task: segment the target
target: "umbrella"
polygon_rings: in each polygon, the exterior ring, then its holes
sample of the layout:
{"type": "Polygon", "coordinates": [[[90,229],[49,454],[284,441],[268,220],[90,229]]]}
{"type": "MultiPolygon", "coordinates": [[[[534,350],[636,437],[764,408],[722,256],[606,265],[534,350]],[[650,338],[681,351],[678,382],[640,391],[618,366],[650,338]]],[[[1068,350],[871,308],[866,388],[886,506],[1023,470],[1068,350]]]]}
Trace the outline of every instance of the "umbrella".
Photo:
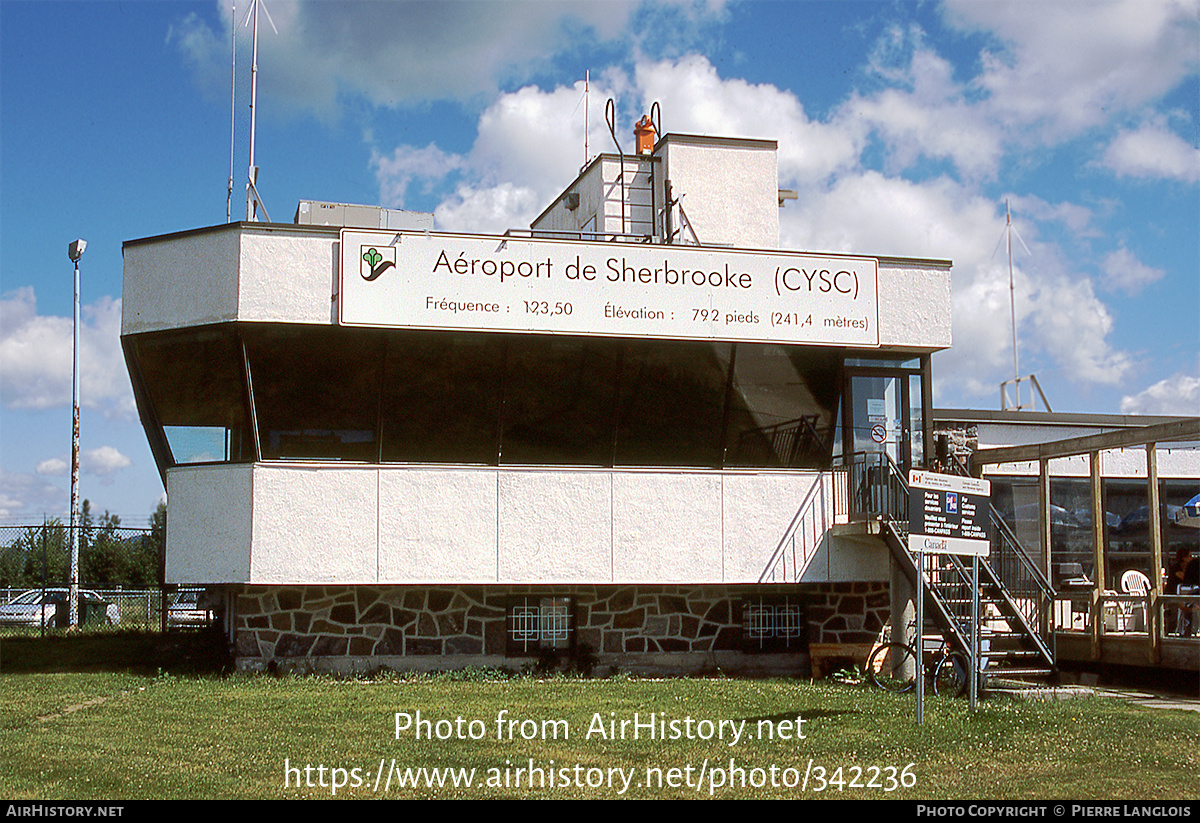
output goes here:
{"type": "MultiPolygon", "coordinates": [[[[1147,505],[1128,513],[1121,521],[1118,531],[1122,534],[1136,534],[1148,531],[1150,519],[1150,509],[1147,505]]],[[[1181,507],[1169,504],[1160,504],[1160,515],[1164,523],[1178,525],[1181,507]]]]}
{"type": "Polygon", "coordinates": [[[1200,494],[1197,494],[1185,503],[1182,508],[1176,521],[1176,525],[1194,528],[1200,528],[1200,494]]]}
{"type": "MultiPolygon", "coordinates": [[[[1051,505],[1049,509],[1050,520],[1053,527],[1058,528],[1079,528],[1084,525],[1076,518],[1074,514],[1061,506],[1051,505]]],[[[1027,520],[1038,520],[1040,516],[1040,508],[1038,504],[1029,504],[1015,508],[1015,518],[1020,521],[1027,520]]]]}
{"type": "MultiPolygon", "coordinates": [[[[1092,523],[1092,513],[1090,508],[1072,511],[1072,514],[1081,525],[1085,527],[1091,527],[1092,523]]],[[[1111,529],[1116,529],[1120,527],[1121,519],[1119,515],[1106,511],[1104,514],[1105,525],[1111,529]]]]}

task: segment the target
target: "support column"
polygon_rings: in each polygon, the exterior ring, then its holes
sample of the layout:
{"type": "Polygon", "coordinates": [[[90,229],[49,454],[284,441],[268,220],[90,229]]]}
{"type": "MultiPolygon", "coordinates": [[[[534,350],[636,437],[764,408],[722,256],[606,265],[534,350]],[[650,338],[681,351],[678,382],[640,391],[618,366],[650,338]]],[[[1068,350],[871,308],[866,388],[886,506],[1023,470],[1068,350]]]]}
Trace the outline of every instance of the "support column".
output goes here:
{"type": "Polygon", "coordinates": [[[1092,530],[1094,557],[1094,580],[1091,598],[1090,655],[1092,660],[1100,660],[1100,635],[1103,616],[1103,604],[1099,596],[1105,587],[1106,574],[1105,559],[1105,513],[1102,497],[1101,466],[1101,456],[1099,451],[1091,451],[1089,455],[1092,516],[1092,530]]]}
{"type": "MultiPolygon", "coordinates": [[[[1039,534],[1041,546],[1041,558],[1042,570],[1047,580],[1053,580],[1051,567],[1052,561],[1052,517],[1051,512],[1049,458],[1041,458],[1039,462],[1039,534]]],[[[1040,616],[1040,623],[1039,630],[1042,637],[1048,637],[1051,630],[1052,615],[1043,611],[1040,616]]]]}
{"type": "MultiPolygon", "coordinates": [[[[917,626],[913,638],[908,635],[910,624],[914,622],[916,613],[915,606],[915,589],[893,556],[890,560],[890,591],[891,637],[893,641],[906,643],[913,640],[920,649],[922,627],[917,626]]],[[[906,676],[910,674],[916,676],[918,672],[902,672],[906,676]]]]}
{"type": "Polygon", "coordinates": [[[1159,618],[1159,598],[1162,593],[1162,571],[1163,567],[1162,546],[1162,525],[1157,470],[1157,452],[1155,443],[1147,443],[1146,448],[1147,474],[1147,500],[1149,508],[1149,524],[1151,553],[1150,584],[1146,607],[1147,629],[1150,638],[1152,658],[1157,665],[1161,660],[1161,630],[1164,626],[1159,618]]]}

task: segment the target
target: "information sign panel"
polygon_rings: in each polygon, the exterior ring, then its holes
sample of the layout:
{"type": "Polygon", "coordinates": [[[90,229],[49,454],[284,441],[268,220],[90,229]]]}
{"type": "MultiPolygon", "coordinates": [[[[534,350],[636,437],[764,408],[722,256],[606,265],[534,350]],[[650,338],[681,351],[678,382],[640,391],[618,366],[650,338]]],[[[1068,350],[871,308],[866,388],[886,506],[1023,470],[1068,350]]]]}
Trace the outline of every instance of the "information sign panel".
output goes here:
{"type": "Polygon", "coordinates": [[[821,344],[878,347],[878,261],[873,258],[651,244],[609,243],[433,233],[348,230],[342,230],[337,315],[341,324],[383,327],[821,344]]]}
{"type": "Polygon", "coordinates": [[[980,479],[912,470],[909,474],[909,549],[914,552],[987,556],[990,550],[990,481],[980,479]]]}

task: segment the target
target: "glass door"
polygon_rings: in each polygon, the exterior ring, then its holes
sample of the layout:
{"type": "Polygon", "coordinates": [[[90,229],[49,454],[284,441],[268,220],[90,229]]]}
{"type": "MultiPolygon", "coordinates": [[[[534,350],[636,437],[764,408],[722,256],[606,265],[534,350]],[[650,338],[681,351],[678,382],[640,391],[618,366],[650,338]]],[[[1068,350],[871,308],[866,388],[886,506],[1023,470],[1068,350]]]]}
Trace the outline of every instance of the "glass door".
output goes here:
{"type": "Polygon", "coordinates": [[[852,439],[848,451],[855,453],[885,453],[905,471],[911,462],[908,429],[907,404],[904,400],[906,382],[902,377],[885,376],[851,375],[849,390],[851,421],[848,431],[852,439]]]}
{"type": "Polygon", "coordinates": [[[906,474],[910,468],[924,465],[925,421],[921,367],[910,368],[908,363],[855,365],[847,361],[843,426],[843,453],[848,454],[885,454],[906,474]]]}

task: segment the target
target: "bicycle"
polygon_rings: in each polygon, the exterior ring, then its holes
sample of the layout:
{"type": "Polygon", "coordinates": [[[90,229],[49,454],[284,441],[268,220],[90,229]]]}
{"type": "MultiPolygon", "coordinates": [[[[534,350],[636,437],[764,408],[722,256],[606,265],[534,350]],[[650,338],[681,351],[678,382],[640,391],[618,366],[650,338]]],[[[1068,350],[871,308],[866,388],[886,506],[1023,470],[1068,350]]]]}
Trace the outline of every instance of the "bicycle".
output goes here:
{"type": "Polygon", "coordinates": [[[870,682],[878,688],[897,693],[907,693],[915,687],[917,671],[921,670],[931,679],[934,695],[961,696],[967,689],[970,663],[966,653],[950,648],[949,642],[943,637],[940,645],[932,655],[918,655],[917,642],[924,646],[924,638],[920,637],[912,645],[892,641],[886,642],[873,651],[869,658],[867,671],[870,682]],[[916,663],[921,659],[921,669],[916,663]],[[929,663],[925,662],[924,657],[929,657],[929,663]]]}

